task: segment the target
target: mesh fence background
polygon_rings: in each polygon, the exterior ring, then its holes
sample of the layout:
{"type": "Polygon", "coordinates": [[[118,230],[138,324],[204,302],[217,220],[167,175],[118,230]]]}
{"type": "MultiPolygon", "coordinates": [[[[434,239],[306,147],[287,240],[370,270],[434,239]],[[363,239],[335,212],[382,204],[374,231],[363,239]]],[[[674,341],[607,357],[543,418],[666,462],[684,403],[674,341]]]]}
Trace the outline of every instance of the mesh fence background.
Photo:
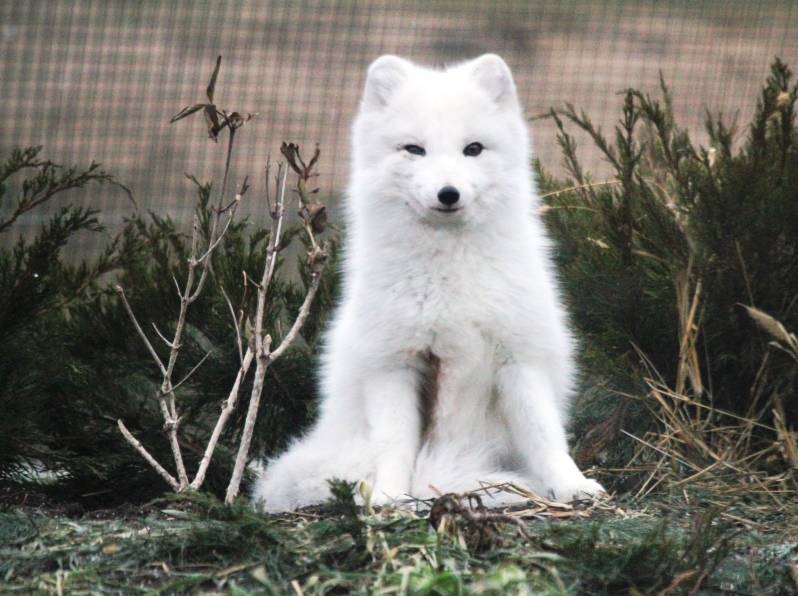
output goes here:
{"type": "MultiPolygon", "coordinates": [[[[261,189],[266,156],[277,154],[281,140],[321,145],[321,190],[336,197],[345,187],[348,164],[348,131],[369,61],[384,53],[395,53],[431,65],[466,59],[488,51],[501,54],[510,65],[529,116],[570,101],[607,130],[618,119],[622,89],[633,86],[655,94],[661,70],[673,91],[677,118],[700,141],[705,109],[747,119],[775,55],[798,68],[798,7],[794,1],[719,1],[565,0],[477,2],[464,0],[415,2],[328,0],[226,2],[1,0],[0,5],[0,103],[3,117],[0,154],[17,145],[44,144],[44,156],[62,163],[88,164],[94,158],[131,188],[141,209],[152,209],[188,221],[195,197],[183,173],[190,172],[202,179],[221,178],[225,147],[209,141],[200,115],[170,126],[167,121],[181,107],[204,99],[204,91],[217,54],[224,56],[215,99],[221,108],[260,113],[238,137],[232,183],[247,175],[261,189]]],[[[103,209],[103,219],[112,229],[133,207],[107,186],[81,194],[81,200],[103,209]]],[[[557,171],[560,162],[553,123],[546,119],[530,122],[536,152],[546,168],[557,171]]],[[[601,158],[584,142],[580,151],[587,167],[601,172],[601,158]]],[[[48,213],[39,211],[19,222],[18,232],[29,233],[48,213]]],[[[82,247],[89,251],[103,239],[92,238],[82,247]]]]}

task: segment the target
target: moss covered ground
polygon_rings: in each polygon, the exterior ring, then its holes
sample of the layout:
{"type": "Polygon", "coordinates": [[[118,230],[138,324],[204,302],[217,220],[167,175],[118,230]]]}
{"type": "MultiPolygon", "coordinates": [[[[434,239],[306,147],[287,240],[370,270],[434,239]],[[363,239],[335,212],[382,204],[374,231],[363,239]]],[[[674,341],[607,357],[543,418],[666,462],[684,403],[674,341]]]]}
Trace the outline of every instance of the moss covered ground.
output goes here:
{"type": "Polygon", "coordinates": [[[379,510],[357,507],[344,486],[327,506],[290,515],[273,516],[256,513],[243,505],[225,506],[207,497],[169,497],[138,507],[82,513],[62,507],[16,507],[0,513],[0,590],[4,593],[165,593],[193,592],[235,594],[407,593],[416,594],[613,594],[682,593],[789,594],[798,590],[798,526],[792,513],[768,508],[765,515],[752,502],[720,507],[696,500],[688,507],[683,500],[649,499],[635,502],[620,499],[562,507],[538,504],[502,513],[481,511],[478,502],[445,497],[412,510],[379,510]]]}

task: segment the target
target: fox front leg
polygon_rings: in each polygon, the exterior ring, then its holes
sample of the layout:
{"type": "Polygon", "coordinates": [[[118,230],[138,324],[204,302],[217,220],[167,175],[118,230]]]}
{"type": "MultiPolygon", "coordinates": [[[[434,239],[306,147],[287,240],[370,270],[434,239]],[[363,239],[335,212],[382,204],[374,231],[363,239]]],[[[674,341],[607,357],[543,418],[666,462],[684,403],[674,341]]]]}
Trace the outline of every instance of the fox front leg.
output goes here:
{"type": "Polygon", "coordinates": [[[421,417],[418,406],[418,376],[410,367],[395,370],[384,371],[370,375],[363,382],[363,392],[369,436],[369,444],[373,451],[375,466],[374,486],[372,492],[372,503],[379,505],[386,504],[409,492],[414,461],[419,449],[421,430],[421,417]]]}
{"type": "Polygon", "coordinates": [[[497,384],[501,408],[510,430],[511,438],[525,465],[534,488],[546,497],[565,502],[580,498],[594,496],[605,491],[599,483],[584,476],[569,454],[561,408],[549,375],[537,367],[519,364],[506,365],[498,371],[497,384]]]}

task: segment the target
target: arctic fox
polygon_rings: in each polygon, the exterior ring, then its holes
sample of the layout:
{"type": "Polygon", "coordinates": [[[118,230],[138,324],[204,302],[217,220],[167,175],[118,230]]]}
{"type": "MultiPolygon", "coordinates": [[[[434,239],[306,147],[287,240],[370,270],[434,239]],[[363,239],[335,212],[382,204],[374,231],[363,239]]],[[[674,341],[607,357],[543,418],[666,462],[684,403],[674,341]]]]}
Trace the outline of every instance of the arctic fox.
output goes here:
{"type": "Polygon", "coordinates": [[[569,454],[564,428],[575,371],[572,342],[549,258],[549,243],[538,215],[526,126],[510,70],[500,56],[489,54],[443,70],[427,69],[395,56],[382,56],[370,66],[352,137],[353,163],[348,199],[348,231],[342,301],[334,316],[322,361],[320,415],[314,427],[265,468],[254,489],[253,500],[269,510],[285,510],[320,502],[329,497],[328,479],[366,480],[372,488],[372,503],[384,504],[404,495],[427,499],[439,492],[461,492],[480,488],[483,483],[514,482],[561,501],[602,492],[601,484],[584,477],[569,454]]]}

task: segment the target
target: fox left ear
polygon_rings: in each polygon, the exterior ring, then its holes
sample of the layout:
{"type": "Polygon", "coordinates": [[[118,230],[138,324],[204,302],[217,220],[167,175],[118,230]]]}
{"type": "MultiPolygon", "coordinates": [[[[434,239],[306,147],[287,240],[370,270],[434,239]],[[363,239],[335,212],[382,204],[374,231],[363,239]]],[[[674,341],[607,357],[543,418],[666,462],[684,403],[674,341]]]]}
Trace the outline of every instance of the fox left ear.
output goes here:
{"type": "Polygon", "coordinates": [[[477,81],[498,104],[513,103],[517,101],[516,87],[509,67],[501,57],[495,54],[484,54],[469,63],[472,75],[477,81]]]}

